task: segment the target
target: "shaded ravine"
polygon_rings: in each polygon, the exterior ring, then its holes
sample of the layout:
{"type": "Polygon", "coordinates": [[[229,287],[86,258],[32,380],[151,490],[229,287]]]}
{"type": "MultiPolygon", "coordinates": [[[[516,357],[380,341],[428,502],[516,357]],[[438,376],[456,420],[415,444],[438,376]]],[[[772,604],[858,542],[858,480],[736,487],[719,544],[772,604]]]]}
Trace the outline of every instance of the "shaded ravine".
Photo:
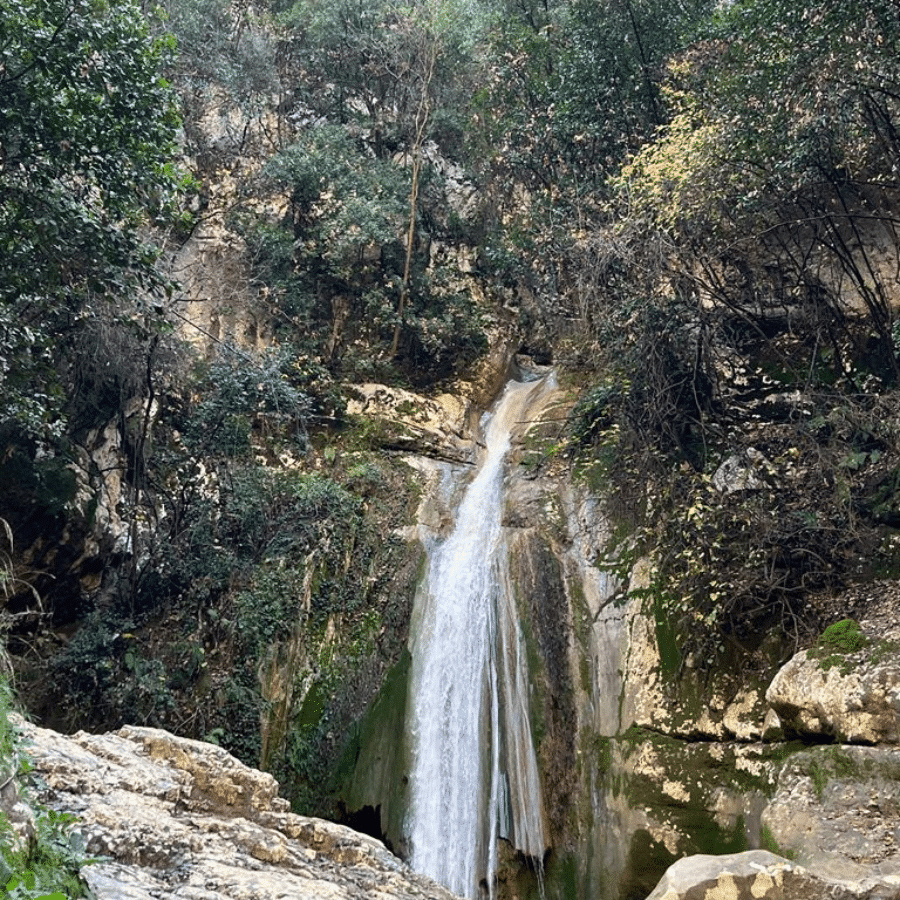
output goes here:
{"type": "Polygon", "coordinates": [[[413,761],[410,783],[409,836],[413,868],[438,880],[459,895],[470,898],[492,893],[497,866],[497,840],[506,838],[520,853],[541,861],[546,845],[541,789],[528,711],[528,679],[523,640],[516,611],[501,526],[504,494],[504,466],[514,428],[552,386],[552,377],[530,382],[510,382],[493,411],[484,418],[485,448],[477,473],[463,495],[451,534],[431,550],[428,570],[417,600],[416,626],[411,642],[413,659],[410,690],[413,761]]]}

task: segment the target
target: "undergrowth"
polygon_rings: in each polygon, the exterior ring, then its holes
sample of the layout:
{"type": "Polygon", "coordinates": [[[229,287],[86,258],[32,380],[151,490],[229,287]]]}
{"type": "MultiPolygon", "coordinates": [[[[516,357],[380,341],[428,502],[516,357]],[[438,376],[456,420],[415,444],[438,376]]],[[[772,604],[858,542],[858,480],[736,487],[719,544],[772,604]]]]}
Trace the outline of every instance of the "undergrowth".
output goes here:
{"type": "MultiPolygon", "coordinates": [[[[746,660],[760,649],[766,633],[781,634],[783,656],[813,642],[827,622],[814,598],[834,594],[895,564],[894,543],[888,539],[900,521],[900,435],[895,426],[900,394],[889,385],[865,395],[853,392],[851,383],[788,385],[760,380],[752,392],[743,382],[730,385],[726,371],[715,368],[720,346],[710,353],[705,376],[719,385],[711,399],[699,374],[689,372],[692,388],[687,392],[669,383],[673,370],[644,357],[615,381],[605,374],[572,411],[567,444],[578,470],[596,473],[588,484],[604,497],[613,536],[599,565],[616,575],[625,593],[635,558],[646,558],[652,563],[651,582],[646,588],[658,614],[675,637],[680,664],[707,672],[738,656],[746,660]]],[[[851,652],[842,645],[822,650],[824,660],[851,652]]],[[[752,375],[757,362],[748,355],[742,363],[752,375]]]]}
{"type": "Polygon", "coordinates": [[[859,624],[852,619],[843,619],[828,626],[823,632],[816,643],[808,652],[811,657],[818,659],[820,667],[826,671],[837,666],[843,675],[848,675],[855,665],[854,660],[848,657],[869,645],[869,640],[861,630],[859,624]]]}
{"type": "MultiPolygon", "coordinates": [[[[28,840],[18,836],[9,818],[0,805],[0,896],[22,900],[66,900],[70,898],[93,898],[93,894],[79,876],[79,871],[88,861],[82,836],[74,827],[76,820],[75,816],[45,808],[24,794],[23,798],[33,811],[34,829],[28,840]]],[[[11,691],[5,678],[0,678],[0,792],[16,791],[31,771],[31,765],[18,732],[9,717],[12,707],[11,691]]]]}

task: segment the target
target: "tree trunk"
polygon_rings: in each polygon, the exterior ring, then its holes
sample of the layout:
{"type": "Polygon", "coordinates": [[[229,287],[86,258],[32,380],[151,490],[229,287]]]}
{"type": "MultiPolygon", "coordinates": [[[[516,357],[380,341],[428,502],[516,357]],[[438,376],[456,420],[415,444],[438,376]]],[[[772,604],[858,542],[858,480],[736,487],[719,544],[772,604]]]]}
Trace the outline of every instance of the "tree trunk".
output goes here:
{"type": "Polygon", "coordinates": [[[415,131],[412,149],[411,184],[410,193],[409,218],[407,231],[404,267],[397,313],[390,353],[391,358],[397,358],[406,309],[409,301],[416,225],[418,196],[422,159],[422,149],[430,120],[431,104],[430,90],[437,56],[437,41],[432,37],[425,53],[425,66],[422,76],[421,90],[415,123],[415,131]]]}

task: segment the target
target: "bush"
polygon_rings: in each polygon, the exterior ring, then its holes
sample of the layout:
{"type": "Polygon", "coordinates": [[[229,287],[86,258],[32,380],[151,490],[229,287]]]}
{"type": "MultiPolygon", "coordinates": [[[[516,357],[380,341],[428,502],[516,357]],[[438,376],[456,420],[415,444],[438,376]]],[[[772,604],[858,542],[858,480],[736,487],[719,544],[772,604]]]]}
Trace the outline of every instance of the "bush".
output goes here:
{"type": "Polygon", "coordinates": [[[843,619],[828,626],[823,632],[816,643],[809,651],[809,656],[818,660],[822,669],[826,671],[837,666],[842,674],[847,675],[852,671],[854,663],[847,657],[868,646],[869,640],[854,619],[843,619]]]}
{"type": "MultiPolygon", "coordinates": [[[[73,829],[76,819],[72,815],[51,810],[29,803],[35,810],[35,829],[33,837],[27,841],[17,839],[8,817],[0,809],[0,886],[5,886],[5,896],[19,900],[60,900],[94,896],[78,876],[81,868],[87,861],[82,835],[73,829]]],[[[5,678],[0,675],[0,772],[5,778],[20,779],[30,771],[31,766],[17,731],[9,718],[12,707],[11,691],[5,678]]]]}
{"type": "Polygon", "coordinates": [[[866,646],[868,640],[861,630],[857,622],[851,619],[844,619],[827,627],[820,637],[816,647],[831,653],[841,653],[846,654],[855,652],[866,646]]]}
{"type": "Polygon", "coordinates": [[[301,443],[305,438],[305,421],[311,410],[311,400],[296,384],[298,374],[294,369],[294,362],[290,351],[277,348],[255,355],[226,344],[211,365],[202,389],[202,398],[190,416],[185,434],[185,442],[192,450],[226,456],[237,456],[250,450],[251,429],[255,426],[292,433],[301,443]]]}
{"type": "Polygon", "coordinates": [[[605,380],[586,391],[573,408],[569,419],[568,430],[576,445],[587,446],[597,441],[603,431],[611,427],[619,418],[625,387],[621,381],[605,380]]]}

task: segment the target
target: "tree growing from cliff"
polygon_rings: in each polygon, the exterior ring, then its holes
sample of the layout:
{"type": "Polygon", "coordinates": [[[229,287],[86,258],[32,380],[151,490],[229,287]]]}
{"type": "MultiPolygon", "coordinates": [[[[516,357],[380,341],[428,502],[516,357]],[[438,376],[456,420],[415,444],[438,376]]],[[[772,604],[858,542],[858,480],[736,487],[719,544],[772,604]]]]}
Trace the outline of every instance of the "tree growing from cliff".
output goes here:
{"type": "Polygon", "coordinates": [[[482,4],[473,0],[434,0],[411,4],[387,0],[368,5],[349,0],[315,3],[302,0],[279,12],[281,81],[295,88],[283,104],[291,109],[285,144],[263,167],[261,183],[248,192],[248,204],[235,218],[248,240],[255,279],[279,322],[295,327],[293,340],[335,372],[395,377],[397,368],[422,381],[446,374],[469,361],[484,341],[472,300],[452,282],[452,274],[432,263],[431,241],[457,222],[443,195],[440,170],[432,163],[461,145],[459,133],[465,118],[466,88],[474,70],[470,56],[476,38],[468,32],[474,21],[481,28],[482,4]],[[260,211],[253,197],[260,189],[279,196],[286,209],[275,216],[260,211]],[[430,152],[427,144],[440,136],[440,151],[430,152]]]}
{"type": "Polygon", "coordinates": [[[900,9],[894,4],[742,0],[721,6],[698,40],[666,59],[660,85],[666,125],[645,139],[613,184],[615,203],[602,209],[608,216],[584,230],[584,304],[600,346],[606,348],[617,392],[598,394],[589,422],[608,446],[618,441],[625,482],[654,506],[648,543],[660,564],[657,597],[697,664],[710,665],[719,653],[746,651],[772,625],[799,640],[817,629],[814,592],[836,590],[868,566],[891,565],[892,550],[883,529],[895,516],[897,445],[892,426],[898,372],[896,312],[897,224],[900,87],[892,60],[900,46],[900,9]],[[722,487],[722,473],[738,448],[765,458],[750,489],[722,487]],[[617,405],[619,436],[609,430],[610,405],[617,405]]]}
{"type": "Polygon", "coordinates": [[[679,277],[694,295],[744,321],[748,327],[771,331],[772,322],[789,314],[804,350],[782,360],[800,382],[819,375],[853,381],[861,389],[859,365],[888,385],[899,380],[890,296],[898,256],[886,257],[897,244],[897,164],[900,151],[900,84],[890,61],[900,45],[900,12],[894,4],[872,6],[860,3],[783,3],[778,0],[748,0],[723,10],[710,39],[670,62],[667,88],[674,118],[659,139],[645,145],[622,181],[628,222],[642,247],[648,234],[656,234],[667,247],[663,277],[679,277]]]}

